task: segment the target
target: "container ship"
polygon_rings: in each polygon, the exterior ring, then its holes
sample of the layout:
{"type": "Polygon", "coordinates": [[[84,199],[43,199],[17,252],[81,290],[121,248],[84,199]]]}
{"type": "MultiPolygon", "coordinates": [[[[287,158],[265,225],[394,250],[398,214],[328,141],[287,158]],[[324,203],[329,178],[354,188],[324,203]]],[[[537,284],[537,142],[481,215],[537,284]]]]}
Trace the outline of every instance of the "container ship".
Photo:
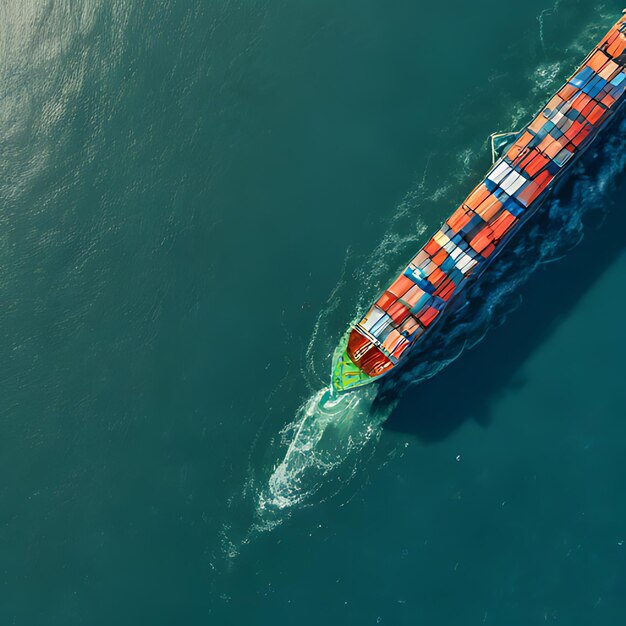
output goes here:
{"type": "Polygon", "coordinates": [[[526,221],[548,198],[556,183],[564,178],[574,162],[598,136],[626,100],[626,8],[620,19],[586,58],[584,62],[532,121],[512,138],[486,176],[374,303],[362,319],[345,334],[334,353],[332,369],[332,387],[340,393],[377,381],[403,364],[414,347],[441,320],[470,280],[476,280],[526,221]]]}

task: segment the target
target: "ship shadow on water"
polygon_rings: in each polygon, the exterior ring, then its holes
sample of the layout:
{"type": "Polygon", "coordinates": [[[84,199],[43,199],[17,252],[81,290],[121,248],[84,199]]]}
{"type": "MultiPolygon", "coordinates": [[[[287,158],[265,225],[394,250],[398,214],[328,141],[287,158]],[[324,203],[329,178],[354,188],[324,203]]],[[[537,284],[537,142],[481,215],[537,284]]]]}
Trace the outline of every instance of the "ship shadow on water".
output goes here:
{"type": "MultiPolygon", "coordinates": [[[[540,266],[529,276],[528,281],[507,297],[522,299],[521,305],[507,315],[504,324],[490,330],[486,337],[430,379],[405,387],[401,381],[384,386],[376,404],[383,406],[397,402],[384,426],[385,430],[413,435],[424,443],[434,443],[445,439],[469,419],[487,427],[491,420],[491,409],[495,400],[508,390],[522,387],[525,383],[519,373],[523,364],[544,342],[626,247],[626,182],[621,179],[594,201],[603,203],[606,212],[592,210],[584,216],[584,239],[560,260],[540,266]]],[[[563,186],[558,198],[571,196],[576,180],[563,186]]],[[[485,273],[497,272],[501,261],[506,263],[504,251],[502,257],[485,273]]],[[[545,237],[552,234],[549,226],[540,225],[545,237]]],[[[519,235],[527,238],[531,221],[519,235]]],[[[449,328],[447,320],[438,332],[449,328]]]]}

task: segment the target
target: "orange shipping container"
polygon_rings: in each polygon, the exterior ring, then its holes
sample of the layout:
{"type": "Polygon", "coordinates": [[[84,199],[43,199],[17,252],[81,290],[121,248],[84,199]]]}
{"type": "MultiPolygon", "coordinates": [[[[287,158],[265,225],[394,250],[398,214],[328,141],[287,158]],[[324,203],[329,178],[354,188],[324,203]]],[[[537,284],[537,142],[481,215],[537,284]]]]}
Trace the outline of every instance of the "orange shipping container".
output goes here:
{"type": "Polygon", "coordinates": [[[614,42],[610,44],[607,50],[607,53],[614,58],[619,57],[623,53],[626,48],[626,41],[621,33],[620,33],[618,37],[614,40],[614,42]]]}
{"type": "Polygon", "coordinates": [[[611,108],[615,103],[616,101],[610,94],[606,94],[601,101],[607,108],[611,108]]]}
{"type": "Polygon", "coordinates": [[[376,301],[376,305],[384,311],[387,311],[390,305],[394,303],[398,299],[393,294],[386,290],[383,295],[376,301]]]}
{"type": "Polygon", "coordinates": [[[580,113],[584,110],[587,105],[592,101],[591,97],[584,93],[580,93],[575,99],[572,103],[572,108],[573,108],[580,113]]]}
{"type": "Polygon", "coordinates": [[[506,234],[517,220],[518,219],[505,209],[490,225],[493,231],[494,239],[499,241],[506,234]]]}
{"type": "Polygon", "coordinates": [[[402,297],[402,301],[405,302],[411,309],[425,293],[423,290],[416,285],[415,285],[402,297]]]}
{"type": "Polygon", "coordinates": [[[599,74],[602,78],[608,81],[612,80],[621,70],[620,66],[612,60],[609,60],[605,67],[599,74]]]}
{"type": "Polygon", "coordinates": [[[569,141],[565,136],[560,139],[555,140],[547,147],[544,154],[552,160],[568,145],[569,141]]]}
{"type": "Polygon", "coordinates": [[[582,109],[581,114],[584,118],[588,118],[589,115],[596,105],[597,104],[595,100],[591,99],[589,103],[582,109]]]}
{"type": "Polygon", "coordinates": [[[488,222],[499,212],[502,207],[502,204],[495,196],[491,195],[477,208],[476,212],[484,221],[488,222]]]}
{"type": "Polygon", "coordinates": [[[547,171],[544,171],[535,178],[533,182],[535,182],[541,191],[547,188],[547,187],[553,179],[555,177],[547,171]]]}
{"type": "Polygon", "coordinates": [[[435,287],[437,287],[441,285],[443,281],[448,277],[439,267],[428,277],[429,282],[435,287]]]}
{"type": "Polygon", "coordinates": [[[529,130],[536,134],[541,130],[545,124],[547,120],[545,113],[537,117],[529,126],[529,130]]]}
{"type": "Polygon", "coordinates": [[[465,202],[466,205],[471,209],[475,211],[480,204],[487,198],[491,195],[484,183],[481,183],[469,196],[465,202]]]}
{"type": "Polygon", "coordinates": [[[507,157],[512,160],[516,159],[526,148],[533,138],[534,137],[529,131],[525,131],[519,139],[515,141],[507,153],[507,157]]]}
{"type": "Polygon", "coordinates": [[[424,250],[432,257],[441,249],[441,246],[433,239],[432,239],[424,246],[424,250]]]}
{"type": "Polygon", "coordinates": [[[409,344],[408,340],[403,338],[394,350],[392,354],[394,358],[398,359],[407,348],[408,348],[409,344]]]}
{"type": "Polygon", "coordinates": [[[408,334],[409,336],[414,334],[419,326],[418,322],[412,317],[410,317],[400,326],[400,331],[408,334]]]}
{"type": "Polygon", "coordinates": [[[480,254],[487,246],[493,242],[494,234],[492,229],[486,226],[482,231],[477,234],[470,242],[471,248],[480,254]]]}
{"type": "Polygon", "coordinates": [[[546,104],[546,109],[553,111],[562,105],[564,101],[560,96],[556,95],[548,102],[547,106],[546,104]]]}
{"type": "Polygon", "coordinates": [[[609,57],[599,50],[596,50],[591,56],[588,61],[587,64],[594,72],[599,73],[609,61],[609,57]]]}
{"type": "Polygon", "coordinates": [[[382,345],[388,352],[392,352],[398,342],[402,339],[402,335],[394,328],[387,336],[383,342],[382,345]]]}
{"type": "Polygon", "coordinates": [[[401,297],[415,284],[412,280],[405,276],[401,274],[387,290],[392,293],[397,298],[401,297]]]}
{"type": "Polygon", "coordinates": [[[517,160],[518,161],[524,159],[529,153],[532,149],[527,146],[521,149],[513,148],[507,152],[506,157],[511,160],[515,166],[517,160]]]}
{"type": "Polygon", "coordinates": [[[433,262],[439,266],[444,262],[448,255],[447,251],[443,249],[441,249],[433,258],[433,262]]]}
{"type": "Polygon", "coordinates": [[[541,142],[537,147],[537,150],[541,152],[541,153],[545,155],[548,149],[555,141],[555,140],[551,135],[547,135],[541,142]]]}
{"type": "Polygon", "coordinates": [[[583,127],[582,122],[574,121],[572,125],[565,133],[565,137],[572,141],[579,133],[583,127]]]}
{"type": "Polygon", "coordinates": [[[578,90],[574,85],[566,84],[558,93],[559,97],[568,102],[578,90]]]}
{"type": "Polygon", "coordinates": [[[459,207],[447,221],[447,223],[450,227],[455,233],[460,231],[470,221],[472,216],[470,211],[469,211],[463,206],[459,207]]]}

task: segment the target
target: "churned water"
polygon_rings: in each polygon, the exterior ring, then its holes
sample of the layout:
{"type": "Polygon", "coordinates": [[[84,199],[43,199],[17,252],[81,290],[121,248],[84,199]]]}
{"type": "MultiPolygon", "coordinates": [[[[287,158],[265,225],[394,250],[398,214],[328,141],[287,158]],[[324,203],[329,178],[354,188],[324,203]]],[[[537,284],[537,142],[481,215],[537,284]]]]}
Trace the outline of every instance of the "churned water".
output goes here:
{"type": "Polygon", "coordinates": [[[337,624],[444,625],[621,624],[626,620],[625,375],[626,121],[621,120],[578,166],[574,176],[511,245],[400,376],[337,398],[328,389],[331,355],[343,332],[482,176],[489,164],[488,134],[519,128],[550,96],[620,13],[622,5],[575,0],[460,3],[277,0],[63,1],[13,0],[0,5],[0,282],[2,343],[0,585],[0,625],[337,624]]]}

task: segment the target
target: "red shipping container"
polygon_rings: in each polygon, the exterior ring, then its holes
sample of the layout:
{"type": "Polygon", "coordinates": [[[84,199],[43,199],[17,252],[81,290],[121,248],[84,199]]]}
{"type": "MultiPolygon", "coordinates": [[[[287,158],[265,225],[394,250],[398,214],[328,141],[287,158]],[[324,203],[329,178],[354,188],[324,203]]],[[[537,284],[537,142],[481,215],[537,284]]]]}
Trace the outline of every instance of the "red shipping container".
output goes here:
{"type": "Polygon", "coordinates": [[[583,127],[582,122],[574,121],[571,127],[565,132],[565,136],[571,141],[573,141],[575,137],[579,134],[583,127]]]}
{"type": "Polygon", "coordinates": [[[489,257],[495,250],[496,247],[493,243],[486,247],[481,254],[485,259],[489,257]]]}
{"type": "Polygon", "coordinates": [[[547,171],[544,171],[535,178],[533,182],[534,182],[538,185],[539,189],[543,191],[550,183],[553,180],[554,176],[547,171]]]}
{"type": "Polygon", "coordinates": [[[446,279],[446,280],[442,282],[440,286],[436,289],[433,295],[436,296],[440,296],[447,288],[453,281],[449,278],[446,279]]]}
{"type": "Polygon", "coordinates": [[[455,283],[451,281],[448,285],[444,286],[440,293],[438,294],[444,301],[448,301],[454,292],[456,288],[456,284],[455,283]]]}
{"type": "Polygon", "coordinates": [[[529,183],[517,194],[516,199],[521,202],[524,206],[528,207],[538,197],[542,190],[540,186],[534,181],[529,183]]]}
{"type": "Polygon", "coordinates": [[[393,322],[397,325],[403,322],[407,318],[409,314],[409,310],[400,302],[396,302],[390,307],[388,311],[388,315],[392,318],[393,322]]]}
{"type": "Polygon", "coordinates": [[[593,127],[589,124],[585,124],[580,131],[572,141],[575,146],[579,146],[587,137],[591,131],[593,127]]]}
{"type": "Polygon", "coordinates": [[[432,323],[439,313],[439,311],[432,307],[428,307],[418,318],[423,325],[427,327],[432,323]]]}
{"type": "Polygon", "coordinates": [[[607,111],[602,105],[598,104],[589,115],[587,119],[591,124],[596,125],[598,122],[604,115],[607,111]]]}
{"type": "Polygon", "coordinates": [[[388,291],[385,291],[383,295],[377,300],[376,305],[380,308],[385,311],[398,299],[398,298],[388,291]]]}
{"type": "Polygon", "coordinates": [[[534,149],[522,166],[527,174],[532,178],[534,178],[538,172],[542,169],[549,163],[549,159],[534,149]]]}

